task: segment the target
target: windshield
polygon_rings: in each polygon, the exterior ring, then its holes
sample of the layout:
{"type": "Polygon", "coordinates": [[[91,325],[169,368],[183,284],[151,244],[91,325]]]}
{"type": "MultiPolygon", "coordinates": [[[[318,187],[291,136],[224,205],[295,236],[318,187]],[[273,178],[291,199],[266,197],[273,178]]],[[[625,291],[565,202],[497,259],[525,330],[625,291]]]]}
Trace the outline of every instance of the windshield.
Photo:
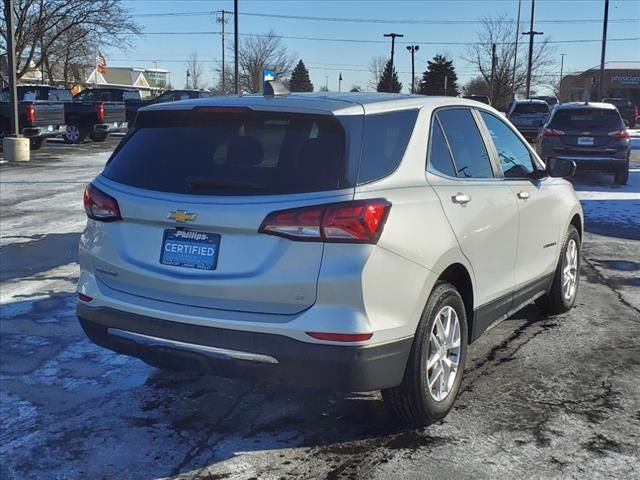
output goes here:
{"type": "Polygon", "coordinates": [[[613,131],[624,127],[622,119],[617,111],[608,109],[593,109],[585,108],[583,109],[568,109],[556,111],[549,125],[552,128],[556,128],[562,130],[574,129],[585,130],[601,128],[609,131],[613,131]]]}
{"type": "Polygon", "coordinates": [[[334,115],[324,115],[260,112],[226,109],[203,109],[192,111],[141,112],[136,123],[136,130],[109,161],[103,173],[109,179],[132,186],[157,191],[187,194],[234,195],[283,194],[333,190],[353,186],[353,179],[348,178],[344,129],[334,115]]]}
{"type": "Polygon", "coordinates": [[[549,108],[547,104],[541,103],[522,103],[516,105],[512,113],[513,114],[549,114],[549,108]]]}

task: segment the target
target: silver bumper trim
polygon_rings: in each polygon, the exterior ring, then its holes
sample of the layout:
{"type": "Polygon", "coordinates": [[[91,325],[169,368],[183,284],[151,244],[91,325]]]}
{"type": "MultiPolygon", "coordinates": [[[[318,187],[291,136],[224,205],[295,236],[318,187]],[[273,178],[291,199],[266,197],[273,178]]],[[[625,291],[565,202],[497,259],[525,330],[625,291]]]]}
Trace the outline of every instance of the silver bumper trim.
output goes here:
{"type": "Polygon", "coordinates": [[[192,351],[212,356],[217,358],[221,358],[252,361],[261,363],[276,364],[280,363],[276,359],[270,356],[261,354],[232,350],[221,348],[189,343],[141,334],[115,328],[108,328],[108,334],[131,340],[137,343],[152,346],[159,346],[172,348],[182,350],[192,351]]]}

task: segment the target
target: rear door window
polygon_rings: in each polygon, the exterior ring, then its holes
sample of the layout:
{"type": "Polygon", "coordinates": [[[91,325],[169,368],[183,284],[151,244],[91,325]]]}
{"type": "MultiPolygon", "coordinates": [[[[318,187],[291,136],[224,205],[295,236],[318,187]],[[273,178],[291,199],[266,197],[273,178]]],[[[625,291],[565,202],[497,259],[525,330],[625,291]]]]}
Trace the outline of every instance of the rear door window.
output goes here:
{"type": "Polygon", "coordinates": [[[120,183],[150,190],[175,193],[203,195],[259,195],[301,193],[341,189],[354,186],[347,163],[344,129],[338,119],[331,115],[315,115],[269,112],[256,112],[240,109],[203,109],[176,111],[139,112],[136,130],[107,163],[103,176],[120,183]]]}
{"type": "Polygon", "coordinates": [[[623,128],[623,122],[621,116],[616,110],[610,109],[604,109],[584,108],[578,109],[572,108],[570,109],[564,109],[556,110],[549,124],[550,128],[562,130],[567,130],[576,129],[581,130],[606,129],[613,131],[623,128]]]}
{"type": "Polygon", "coordinates": [[[493,178],[493,171],[488,153],[477,125],[469,109],[461,108],[439,110],[436,115],[442,126],[444,134],[448,141],[456,167],[456,176],[462,178],[493,178]]]}
{"type": "Polygon", "coordinates": [[[431,136],[429,145],[428,170],[432,172],[446,175],[452,177],[456,177],[456,171],[452,156],[441,128],[438,120],[434,118],[432,125],[431,136]]]}
{"type": "Polygon", "coordinates": [[[365,183],[387,176],[397,168],[401,161],[414,128],[418,113],[418,109],[368,115],[364,116],[364,131],[362,147],[362,156],[358,178],[358,184],[365,183]]]}

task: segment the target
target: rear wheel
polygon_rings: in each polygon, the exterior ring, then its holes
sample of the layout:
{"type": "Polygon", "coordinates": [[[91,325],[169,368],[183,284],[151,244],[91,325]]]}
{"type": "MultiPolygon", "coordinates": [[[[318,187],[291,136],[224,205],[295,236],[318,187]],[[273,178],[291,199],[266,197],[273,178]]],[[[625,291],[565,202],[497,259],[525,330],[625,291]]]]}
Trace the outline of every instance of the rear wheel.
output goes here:
{"type": "Polygon", "coordinates": [[[629,173],[629,167],[628,162],[623,169],[618,170],[615,174],[614,179],[614,183],[617,185],[626,185],[628,181],[629,173]]]}
{"type": "Polygon", "coordinates": [[[462,298],[456,289],[449,283],[439,282],[435,287],[428,301],[417,329],[412,349],[402,382],[399,386],[382,391],[383,398],[395,415],[406,422],[415,425],[427,425],[444,418],[451,409],[460,387],[465,363],[467,346],[467,327],[466,314],[462,298]]]}
{"type": "Polygon", "coordinates": [[[104,142],[108,136],[108,133],[104,132],[91,132],[93,133],[89,134],[89,138],[94,142],[104,142]]]}
{"type": "Polygon", "coordinates": [[[536,300],[536,304],[544,313],[553,315],[563,313],[571,309],[574,305],[578,289],[581,245],[580,237],[575,227],[571,225],[568,230],[561,252],[558,264],[550,291],[545,295],[536,300]]]}
{"type": "Polygon", "coordinates": [[[63,138],[65,143],[70,144],[77,144],[82,142],[86,138],[87,132],[78,124],[74,123],[70,123],[66,125],[66,129],[63,138]]]}
{"type": "Polygon", "coordinates": [[[45,139],[43,138],[31,138],[30,141],[30,149],[33,150],[38,150],[43,146],[45,139]]]}

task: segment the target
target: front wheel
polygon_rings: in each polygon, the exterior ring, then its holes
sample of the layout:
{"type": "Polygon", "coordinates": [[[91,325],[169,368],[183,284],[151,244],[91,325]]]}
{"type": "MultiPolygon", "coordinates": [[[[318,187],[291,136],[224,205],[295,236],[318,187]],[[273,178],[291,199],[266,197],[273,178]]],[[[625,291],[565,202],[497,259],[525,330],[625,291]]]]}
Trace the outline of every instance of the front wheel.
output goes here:
{"type": "Polygon", "coordinates": [[[579,234],[575,227],[571,225],[567,232],[558,263],[550,291],[545,295],[536,300],[536,305],[546,314],[554,315],[564,313],[572,308],[576,299],[579,281],[581,242],[579,234]]]}
{"type": "Polygon", "coordinates": [[[457,290],[450,283],[438,282],[430,296],[418,326],[403,380],[399,386],[382,391],[383,398],[394,414],[404,421],[413,425],[428,425],[445,417],[452,407],[462,380],[467,348],[467,320],[463,300],[457,290]]]}

